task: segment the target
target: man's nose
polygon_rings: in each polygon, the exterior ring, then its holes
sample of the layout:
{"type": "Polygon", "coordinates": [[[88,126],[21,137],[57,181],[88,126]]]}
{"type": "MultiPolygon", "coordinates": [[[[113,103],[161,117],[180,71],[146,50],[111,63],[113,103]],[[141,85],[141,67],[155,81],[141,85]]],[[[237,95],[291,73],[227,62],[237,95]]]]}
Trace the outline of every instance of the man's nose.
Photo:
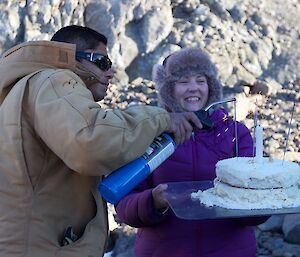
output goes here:
{"type": "Polygon", "coordinates": [[[111,69],[107,70],[105,74],[108,79],[112,79],[113,77],[116,72],[114,68],[109,68],[111,69]]]}

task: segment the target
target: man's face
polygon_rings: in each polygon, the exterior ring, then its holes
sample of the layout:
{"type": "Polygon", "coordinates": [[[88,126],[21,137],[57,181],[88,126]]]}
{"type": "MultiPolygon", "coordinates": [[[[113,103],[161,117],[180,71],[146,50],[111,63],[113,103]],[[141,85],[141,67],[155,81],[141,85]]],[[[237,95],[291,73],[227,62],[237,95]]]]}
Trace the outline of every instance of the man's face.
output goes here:
{"type": "MultiPolygon", "coordinates": [[[[112,68],[111,68],[106,71],[101,70],[96,64],[84,59],[81,59],[81,62],[84,67],[95,74],[97,76],[97,80],[92,80],[84,79],[84,81],[88,89],[91,91],[95,101],[99,101],[103,99],[105,97],[107,89],[108,89],[109,83],[112,78],[114,74],[114,72],[112,68]]],[[[107,49],[105,45],[101,42],[100,42],[97,47],[93,49],[88,49],[84,51],[86,52],[90,52],[102,54],[107,56],[107,49]]]]}

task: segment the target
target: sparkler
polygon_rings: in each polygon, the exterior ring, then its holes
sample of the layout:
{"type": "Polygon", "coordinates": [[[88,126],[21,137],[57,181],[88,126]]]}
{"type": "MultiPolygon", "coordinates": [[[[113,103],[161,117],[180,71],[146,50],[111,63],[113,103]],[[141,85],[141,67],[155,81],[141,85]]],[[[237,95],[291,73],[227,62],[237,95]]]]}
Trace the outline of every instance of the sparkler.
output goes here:
{"type": "MultiPolygon", "coordinates": [[[[255,104],[254,119],[254,136],[256,140],[256,131],[255,131],[257,124],[257,98],[255,104]]],[[[253,143],[253,159],[255,156],[255,146],[253,143]]]]}
{"type": "Polygon", "coordinates": [[[237,117],[236,112],[236,101],[234,101],[234,121],[235,129],[234,127],[235,131],[235,143],[236,153],[236,157],[238,157],[238,137],[237,132],[238,134],[237,129],[237,124],[236,115],[237,117]]]}
{"type": "Polygon", "coordinates": [[[285,158],[286,153],[288,146],[288,141],[290,134],[291,127],[293,116],[296,103],[296,99],[294,99],[294,101],[292,111],[290,120],[288,126],[288,131],[286,139],[286,143],[285,147],[284,152],[282,163],[283,165],[285,158]]]}
{"type": "MultiPolygon", "coordinates": [[[[215,105],[230,102],[234,102],[234,119],[235,139],[235,143],[236,157],[238,157],[238,136],[236,116],[236,98],[230,98],[222,100],[213,103],[209,105],[204,109],[206,112],[210,110],[210,108],[214,106],[215,105]]],[[[225,118],[224,122],[226,120],[226,116],[225,118]]],[[[225,132],[229,129],[227,128],[225,132]]],[[[221,134],[216,135],[218,136],[221,134]]]]}

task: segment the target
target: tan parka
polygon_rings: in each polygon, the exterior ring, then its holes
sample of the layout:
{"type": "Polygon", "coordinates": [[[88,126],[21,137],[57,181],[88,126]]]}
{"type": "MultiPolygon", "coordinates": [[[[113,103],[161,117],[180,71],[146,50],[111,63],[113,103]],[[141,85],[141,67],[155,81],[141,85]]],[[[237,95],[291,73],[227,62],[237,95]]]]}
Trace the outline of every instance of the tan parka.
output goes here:
{"type": "Polygon", "coordinates": [[[54,256],[69,257],[98,257],[102,256],[107,235],[107,222],[106,205],[97,191],[97,186],[102,176],[108,174],[115,169],[141,155],[154,138],[169,128],[169,114],[161,108],[140,106],[128,108],[126,111],[101,109],[94,101],[91,93],[75,73],[75,45],[55,42],[38,41],[21,44],[4,53],[0,61],[0,257],[50,257],[54,256]],[[65,230],[68,226],[72,226],[79,239],[70,245],[62,246],[62,241],[65,230]]]}

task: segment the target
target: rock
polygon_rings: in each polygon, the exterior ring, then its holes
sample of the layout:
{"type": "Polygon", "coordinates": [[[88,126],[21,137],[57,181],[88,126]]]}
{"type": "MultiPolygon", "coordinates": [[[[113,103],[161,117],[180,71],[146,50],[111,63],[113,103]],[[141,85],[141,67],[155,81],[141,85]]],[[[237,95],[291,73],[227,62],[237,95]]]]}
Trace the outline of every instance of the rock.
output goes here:
{"type": "Polygon", "coordinates": [[[171,8],[169,5],[164,5],[159,8],[157,8],[150,12],[146,14],[143,18],[141,22],[139,31],[142,38],[142,42],[143,46],[142,48],[142,52],[147,53],[145,54],[152,52],[161,42],[163,40],[168,36],[171,31],[173,24],[173,20],[171,8]]]}
{"type": "Polygon", "coordinates": [[[123,70],[119,69],[116,69],[116,72],[112,81],[112,83],[119,85],[119,87],[123,86],[128,84],[129,80],[127,73],[123,70]]]}
{"type": "Polygon", "coordinates": [[[221,52],[223,53],[211,54],[211,56],[212,60],[215,64],[217,68],[220,75],[219,74],[219,78],[223,81],[226,81],[228,77],[230,77],[232,73],[233,69],[233,67],[229,54],[225,51],[221,52]]]}
{"type": "Polygon", "coordinates": [[[284,219],[284,215],[273,215],[264,223],[258,226],[259,229],[263,231],[281,232],[282,228],[283,221],[284,219]]]}
{"type": "Polygon", "coordinates": [[[152,78],[152,71],[153,65],[157,63],[162,64],[163,60],[170,54],[180,49],[180,47],[176,45],[170,44],[161,44],[163,45],[159,46],[157,51],[142,56],[138,56],[126,70],[128,75],[129,75],[130,80],[133,80],[138,77],[142,77],[145,79],[151,80],[152,78]]]}
{"type": "Polygon", "coordinates": [[[229,12],[234,22],[239,22],[243,24],[246,20],[247,19],[246,16],[247,18],[245,11],[238,5],[234,5],[233,8],[230,9],[229,12]]]}
{"type": "Polygon", "coordinates": [[[247,97],[246,96],[246,95],[242,93],[237,95],[236,96],[237,101],[236,103],[237,107],[236,107],[238,111],[237,112],[237,120],[242,121],[248,116],[248,114],[252,112],[253,113],[255,109],[255,105],[253,101],[247,97]]]}
{"type": "Polygon", "coordinates": [[[287,242],[300,244],[300,214],[289,214],[291,215],[286,215],[283,222],[282,229],[284,234],[284,238],[287,242]]]}
{"type": "Polygon", "coordinates": [[[281,85],[275,81],[270,79],[268,79],[268,81],[257,80],[251,88],[250,91],[251,94],[262,94],[268,96],[272,94],[276,94],[281,87],[281,85]]]}
{"type": "Polygon", "coordinates": [[[248,85],[252,85],[254,84],[256,80],[255,76],[250,73],[242,66],[238,66],[236,71],[236,75],[239,82],[238,82],[239,84],[248,85]]]}
{"type": "Polygon", "coordinates": [[[271,60],[272,60],[272,56],[274,49],[274,47],[271,40],[267,38],[263,39],[265,40],[256,40],[254,43],[253,40],[250,44],[254,45],[255,49],[255,51],[252,47],[253,51],[257,54],[257,57],[262,69],[267,69],[271,60]]]}
{"type": "Polygon", "coordinates": [[[294,152],[287,151],[285,155],[285,160],[289,161],[298,162],[299,164],[300,160],[300,152],[298,152],[292,151],[294,152]]]}
{"type": "Polygon", "coordinates": [[[133,246],[135,239],[136,233],[136,229],[130,228],[131,227],[125,225],[121,225],[120,228],[117,229],[113,232],[118,235],[115,236],[116,241],[115,242],[115,246],[113,250],[113,256],[116,257],[134,257],[133,250],[133,246]]]}

